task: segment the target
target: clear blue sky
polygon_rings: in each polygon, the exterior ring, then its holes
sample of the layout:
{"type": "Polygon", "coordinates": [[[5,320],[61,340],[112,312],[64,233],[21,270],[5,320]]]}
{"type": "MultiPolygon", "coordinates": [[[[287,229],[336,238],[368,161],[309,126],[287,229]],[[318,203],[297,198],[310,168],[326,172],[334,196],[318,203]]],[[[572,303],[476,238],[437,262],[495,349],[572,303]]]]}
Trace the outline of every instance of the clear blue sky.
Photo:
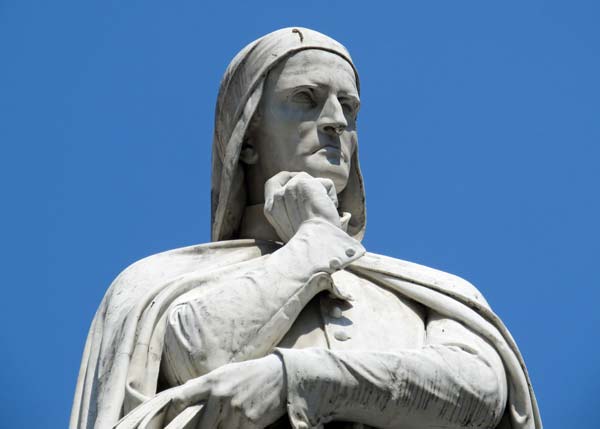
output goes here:
{"type": "Polygon", "coordinates": [[[233,55],[250,40],[283,26],[307,26],[331,35],[349,47],[361,75],[363,105],[359,119],[361,162],[366,181],[369,218],[365,243],[368,250],[418,262],[458,274],[476,283],[511,330],[527,362],[547,428],[596,428],[600,419],[599,271],[600,261],[600,7],[597,1],[425,1],[363,2],[302,0],[290,2],[116,1],[0,1],[0,181],[2,188],[2,235],[3,307],[0,313],[0,426],[8,428],[65,428],[85,337],[94,313],[109,283],[127,264],[152,253],[209,240],[209,165],[214,105],[221,75],[233,55]]]}

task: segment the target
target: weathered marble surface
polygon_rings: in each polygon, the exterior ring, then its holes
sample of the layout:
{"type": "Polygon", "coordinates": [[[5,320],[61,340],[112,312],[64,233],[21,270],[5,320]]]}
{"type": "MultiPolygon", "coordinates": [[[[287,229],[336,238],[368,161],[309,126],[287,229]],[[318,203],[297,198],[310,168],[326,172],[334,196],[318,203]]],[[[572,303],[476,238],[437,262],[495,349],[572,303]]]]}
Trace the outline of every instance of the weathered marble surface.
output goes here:
{"type": "Polygon", "coordinates": [[[267,427],[498,428],[541,428],[538,410],[523,361],[512,337],[474,286],[455,276],[426,267],[366,252],[360,241],[366,224],[364,187],[358,161],[356,119],[360,103],[358,74],[346,49],[337,42],[313,30],[288,28],[274,32],[248,45],[234,59],[225,73],[219,94],[213,146],[212,243],[174,250],[145,258],[125,270],[110,287],[94,319],[84,353],[71,419],[71,428],[262,428],[267,427]]]}

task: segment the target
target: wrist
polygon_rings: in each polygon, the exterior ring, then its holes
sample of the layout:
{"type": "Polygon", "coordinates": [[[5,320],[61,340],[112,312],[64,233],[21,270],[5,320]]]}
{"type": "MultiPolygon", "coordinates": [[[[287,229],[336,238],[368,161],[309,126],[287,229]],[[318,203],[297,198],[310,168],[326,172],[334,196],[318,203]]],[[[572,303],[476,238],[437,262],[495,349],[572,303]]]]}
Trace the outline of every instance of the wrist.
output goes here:
{"type": "Polygon", "coordinates": [[[303,222],[295,235],[286,246],[295,253],[301,254],[304,258],[308,257],[309,262],[317,269],[312,273],[321,272],[325,272],[329,274],[344,268],[351,263],[362,256],[366,251],[360,242],[350,236],[340,228],[321,218],[313,218],[303,222]]]}
{"type": "Polygon", "coordinates": [[[330,225],[330,226],[341,230],[339,222],[337,224],[329,220],[324,217],[318,216],[314,216],[302,222],[298,230],[299,232],[303,228],[312,228],[317,227],[320,225],[330,225]]]}
{"type": "Polygon", "coordinates": [[[278,381],[276,385],[281,402],[282,406],[285,407],[286,400],[287,396],[287,379],[286,379],[284,363],[282,357],[276,353],[272,353],[263,358],[265,362],[269,369],[269,373],[278,381]]]}
{"type": "Polygon", "coordinates": [[[328,392],[339,391],[342,386],[340,370],[328,350],[316,349],[294,349],[276,348],[274,352],[279,355],[283,363],[286,386],[286,395],[287,409],[291,426],[295,429],[314,427],[320,427],[324,424],[334,419],[337,413],[337,405],[334,398],[327,398],[328,392]]]}

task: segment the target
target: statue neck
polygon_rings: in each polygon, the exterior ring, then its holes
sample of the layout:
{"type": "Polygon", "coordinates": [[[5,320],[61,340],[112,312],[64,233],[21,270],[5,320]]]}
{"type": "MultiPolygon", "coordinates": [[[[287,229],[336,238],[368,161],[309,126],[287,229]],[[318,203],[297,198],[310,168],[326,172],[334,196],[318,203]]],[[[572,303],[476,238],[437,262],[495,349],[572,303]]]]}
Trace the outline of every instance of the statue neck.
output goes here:
{"type": "Polygon", "coordinates": [[[249,205],[245,208],[240,227],[239,238],[242,239],[254,239],[276,241],[282,241],[266,218],[263,211],[264,203],[249,205]]]}

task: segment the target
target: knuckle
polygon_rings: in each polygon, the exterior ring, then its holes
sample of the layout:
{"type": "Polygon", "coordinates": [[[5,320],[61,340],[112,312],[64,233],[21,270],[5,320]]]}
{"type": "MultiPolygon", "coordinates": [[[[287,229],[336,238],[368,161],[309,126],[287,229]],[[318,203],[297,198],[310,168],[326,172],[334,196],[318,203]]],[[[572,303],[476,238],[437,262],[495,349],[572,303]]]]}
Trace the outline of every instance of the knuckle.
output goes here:
{"type": "Polygon", "coordinates": [[[209,372],[209,373],[203,376],[204,381],[206,388],[210,389],[214,386],[216,382],[216,378],[214,374],[214,373],[209,372]]]}
{"type": "Polygon", "coordinates": [[[295,195],[299,188],[299,182],[297,181],[295,181],[291,183],[287,184],[283,191],[283,194],[287,196],[291,195],[295,195]]]}
{"type": "Polygon", "coordinates": [[[172,399],[172,408],[178,413],[180,412],[187,407],[187,402],[182,399],[178,397],[176,397],[172,399]]]}
{"type": "Polygon", "coordinates": [[[230,405],[231,409],[237,412],[241,412],[243,409],[243,405],[240,399],[235,398],[230,401],[230,405]]]}
{"type": "Polygon", "coordinates": [[[309,189],[314,188],[315,183],[315,179],[308,177],[306,178],[302,178],[298,180],[297,184],[298,188],[305,190],[309,189]]]}
{"type": "Polygon", "coordinates": [[[229,393],[228,389],[227,389],[222,386],[215,386],[211,391],[211,396],[217,399],[221,400],[225,399],[229,397],[229,393]]]}
{"type": "Polygon", "coordinates": [[[308,176],[299,177],[297,181],[298,184],[308,184],[314,181],[314,179],[307,175],[308,176]]]}
{"type": "Polygon", "coordinates": [[[251,410],[246,410],[245,415],[245,417],[249,423],[255,425],[259,422],[260,418],[260,417],[259,413],[255,410],[253,409],[249,409],[251,410]]]}

